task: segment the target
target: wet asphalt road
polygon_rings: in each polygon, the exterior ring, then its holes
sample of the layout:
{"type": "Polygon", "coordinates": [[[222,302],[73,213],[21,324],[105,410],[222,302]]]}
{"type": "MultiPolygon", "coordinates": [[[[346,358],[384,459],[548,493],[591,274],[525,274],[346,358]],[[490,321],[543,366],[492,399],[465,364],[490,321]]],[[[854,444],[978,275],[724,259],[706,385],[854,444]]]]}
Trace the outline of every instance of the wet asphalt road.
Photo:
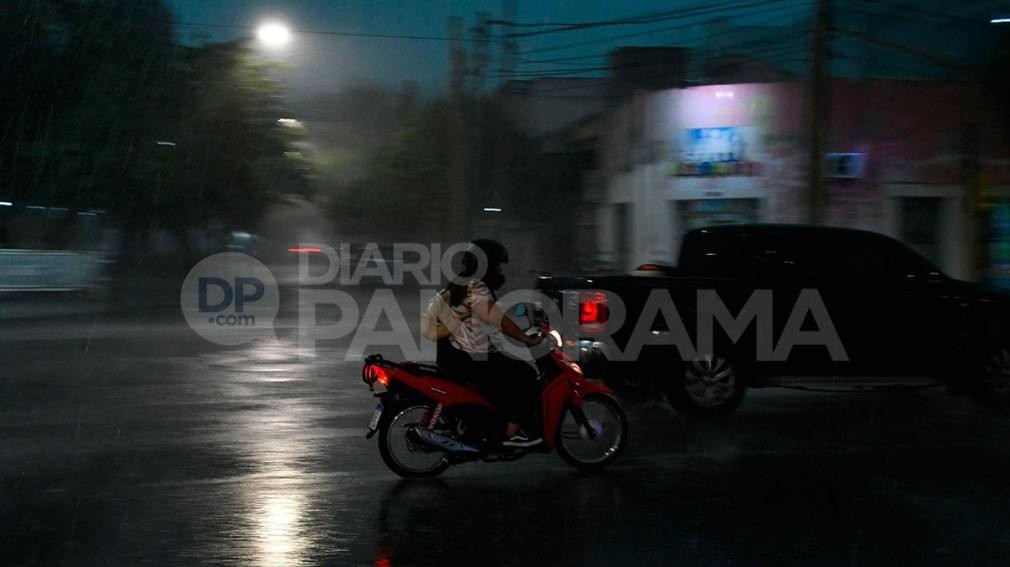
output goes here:
{"type": "Polygon", "coordinates": [[[345,360],[346,343],[325,344],[313,357],[300,357],[290,336],[242,347],[220,347],[204,342],[170,314],[147,317],[4,322],[0,338],[0,564],[87,565],[416,565],[420,564],[625,565],[652,564],[715,565],[797,564],[810,565],[1007,565],[1010,554],[1010,416],[934,388],[904,393],[827,394],[781,390],[752,391],[739,412],[723,422],[696,422],[675,414],[664,403],[626,399],[631,429],[629,450],[612,468],[598,475],[578,475],[554,455],[538,455],[510,464],[470,464],[449,470],[436,482],[401,482],[382,465],[374,442],[362,438],[374,403],[359,377],[359,363],[345,360]]]}

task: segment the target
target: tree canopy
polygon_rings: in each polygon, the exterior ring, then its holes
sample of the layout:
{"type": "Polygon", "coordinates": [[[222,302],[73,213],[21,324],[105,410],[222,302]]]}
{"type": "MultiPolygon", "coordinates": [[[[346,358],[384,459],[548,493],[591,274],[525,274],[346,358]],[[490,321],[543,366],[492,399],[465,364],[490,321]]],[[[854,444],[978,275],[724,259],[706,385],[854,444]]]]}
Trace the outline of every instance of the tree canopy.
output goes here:
{"type": "Polygon", "coordinates": [[[161,0],[108,0],[100,3],[81,0],[15,0],[0,8],[0,110],[0,199],[19,206],[28,204],[75,209],[103,209],[123,224],[185,227],[216,219],[227,223],[252,224],[269,201],[285,193],[308,193],[310,174],[299,130],[277,121],[286,116],[280,84],[270,78],[267,64],[257,60],[243,42],[182,48],[174,43],[171,15],[161,0]]]}

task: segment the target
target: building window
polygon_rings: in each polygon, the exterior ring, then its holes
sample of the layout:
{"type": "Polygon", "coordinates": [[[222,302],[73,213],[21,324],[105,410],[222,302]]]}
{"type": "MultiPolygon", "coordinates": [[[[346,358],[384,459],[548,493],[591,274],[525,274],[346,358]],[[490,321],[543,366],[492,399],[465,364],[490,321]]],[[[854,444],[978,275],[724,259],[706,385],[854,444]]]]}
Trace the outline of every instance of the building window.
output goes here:
{"type": "Polygon", "coordinates": [[[943,265],[941,258],[941,221],[942,199],[938,197],[909,197],[901,199],[901,216],[900,239],[910,247],[918,252],[933,264],[938,266],[943,265]]]}
{"type": "Polygon", "coordinates": [[[711,226],[729,224],[754,223],[759,221],[760,213],[760,199],[711,199],[678,201],[677,212],[679,216],[679,222],[674,224],[686,231],[711,226]]]}

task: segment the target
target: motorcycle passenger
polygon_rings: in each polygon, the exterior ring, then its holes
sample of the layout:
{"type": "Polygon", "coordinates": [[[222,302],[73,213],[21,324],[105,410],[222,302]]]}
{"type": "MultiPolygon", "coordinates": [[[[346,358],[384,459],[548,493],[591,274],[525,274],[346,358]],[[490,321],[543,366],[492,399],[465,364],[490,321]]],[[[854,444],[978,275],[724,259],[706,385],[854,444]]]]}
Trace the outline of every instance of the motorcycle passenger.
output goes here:
{"type": "Polygon", "coordinates": [[[445,344],[439,346],[438,363],[476,383],[481,390],[499,409],[508,423],[502,445],[516,447],[530,447],[542,442],[542,437],[522,431],[521,424],[532,425],[531,412],[537,393],[536,387],[537,371],[527,363],[501,353],[496,346],[491,330],[499,330],[508,336],[530,346],[538,344],[541,339],[528,336],[496,306],[496,290],[504,284],[505,279],[500,265],[508,262],[508,252],[504,245],[491,239],[476,239],[462,257],[463,269],[447,288],[450,294],[449,305],[459,323],[445,344]],[[477,255],[482,255],[486,260],[486,266],[482,266],[477,255]]]}

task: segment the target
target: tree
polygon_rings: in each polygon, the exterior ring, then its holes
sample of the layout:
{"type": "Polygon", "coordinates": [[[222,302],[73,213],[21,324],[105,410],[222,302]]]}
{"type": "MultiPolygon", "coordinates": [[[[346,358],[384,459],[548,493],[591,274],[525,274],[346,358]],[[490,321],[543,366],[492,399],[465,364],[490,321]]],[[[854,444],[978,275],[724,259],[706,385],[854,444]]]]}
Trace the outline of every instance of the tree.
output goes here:
{"type": "Polygon", "coordinates": [[[451,118],[456,102],[444,99],[425,103],[411,116],[391,142],[378,148],[370,160],[364,177],[345,186],[331,203],[331,214],[343,226],[353,225],[359,232],[386,239],[403,238],[415,240],[444,238],[447,233],[448,211],[459,204],[454,202],[450,174],[454,159],[463,159],[466,176],[465,189],[473,203],[489,202],[495,195],[514,203],[527,202],[515,192],[533,189],[531,166],[534,162],[534,148],[508,125],[500,108],[487,99],[472,99],[465,102],[473,109],[462,133],[452,131],[451,118]],[[461,156],[453,156],[453,136],[463,135],[463,151],[461,156]]]}
{"type": "Polygon", "coordinates": [[[166,8],[156,0],[116,0],[100,3],[65,0],[41,0],[34,2],[19,0],[4,8],[0,25],[4,83],[0,91],[3,127],[0,131],[0,177],[12,200],[73,207],[97,205],[94,195],[117,183],[128,167],[132,153],[150,125],[150,116],[158,112],[159,104],[172,63],[171,18],[166,8]]]}
{"type": "Polygon", "coordinates": [[[174,46],[171,15],[161,0],[107,0],[101,3],[81,0],[18,0],[0,9],[0,70],[5,78],[0,93],[0,200],[78,209],[100,208],[130,230],[143,231],[156,226],[179,230],[214,219],[240,226],[253,226],[266,205],[282,193],[309,193],[311,176],[300,129],[277,122],[288,115],[284,107],[281,86],[269,77],[267,64],[256,61],[242,42],[193,48],[174,46]]]}
{"type": "Polygon", "coordinates": [[[308,194],[311,188],[310,169],[304,146],[298,145],[305,135],[298,124],[279,121],[291,115],[283,104],[282,87],[267,74],[269,65],[255,60],[247,47],[240,43],[228,43],[184,50],[181,55],[180,87],[162,138],[172,140],[173,146],[149,144],[142,160],[143,167],[141,178],[153,183],[151,197],[138,203],[167,223],[177,226],[189,226],[213,219],[240,226],[254,225],[268,204],[284,194],[308,194]]]}

